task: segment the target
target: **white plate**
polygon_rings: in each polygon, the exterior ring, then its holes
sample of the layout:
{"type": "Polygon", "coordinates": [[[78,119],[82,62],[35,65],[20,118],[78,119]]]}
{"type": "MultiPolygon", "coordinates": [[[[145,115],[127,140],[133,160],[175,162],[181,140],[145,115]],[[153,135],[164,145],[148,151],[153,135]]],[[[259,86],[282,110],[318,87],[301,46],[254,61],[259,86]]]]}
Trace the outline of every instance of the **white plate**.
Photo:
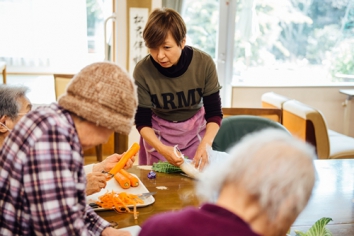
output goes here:
{"type": "MultiPolygon", "coordinates": [[[[90,203],[92,203],[98,201],[100,196],[104,195],[107,191],[111,191],[113,190],[118,193],[122,192],[126,192],[132,194],[137,194],[150,192],[148,190],[138,177],[134,174],[131,174],[139,179],[139,186],[135,187],[130,187],[129,189],[125,189],[121,188],[117,181],[113,178],[112,178],[108,181],[107,182],[106,187],[99,192],[88,196],[86,197],[88,205],[90,203]]],[[[150,205],[155,202],[155,200],[153,196],[149,196],[149,197],[143,199],[144,203],[142,204],[137,204],[137,207],[142,207],[150,205]]],[[[111,209],[99,208],[94,208],[95,211],[109,210],[111,209]]],[[[132,207],[134,206],[130,206],[128,207],[132,207]]]]}

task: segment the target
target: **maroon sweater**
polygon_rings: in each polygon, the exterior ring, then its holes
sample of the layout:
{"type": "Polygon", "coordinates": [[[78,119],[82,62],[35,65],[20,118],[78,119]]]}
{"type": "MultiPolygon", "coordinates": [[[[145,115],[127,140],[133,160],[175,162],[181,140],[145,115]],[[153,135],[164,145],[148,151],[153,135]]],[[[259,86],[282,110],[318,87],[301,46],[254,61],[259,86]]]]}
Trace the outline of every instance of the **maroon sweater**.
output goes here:
{"type": "Polygon", "coordinates": [[[213,204],[205,204],[200,209],[192,207],[188,207],[180,211],[174,212],[168,212],[155,215],[146,221],[142,226],[139,236],[156,236],[154,235],[163,236],[196,236],[194,235],[213,236],[217,235],[224,236],[260,236],[260,235],[252,231],[248,224],[232,212],[213,204]]]}

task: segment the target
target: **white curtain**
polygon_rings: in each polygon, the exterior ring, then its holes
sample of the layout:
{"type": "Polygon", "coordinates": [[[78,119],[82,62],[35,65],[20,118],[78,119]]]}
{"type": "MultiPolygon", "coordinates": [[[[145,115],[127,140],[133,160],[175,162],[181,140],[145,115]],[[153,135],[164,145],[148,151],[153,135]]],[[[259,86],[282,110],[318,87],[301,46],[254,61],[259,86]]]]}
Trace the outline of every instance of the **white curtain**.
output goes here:
{"type": "Polygon", "coordinates": [[[259,34],[259,26],[257,16],[255,9],[256,1],[258,0],[243,0],[242,3],[242,10],[239,17],[239,21],[236,24],[236,30],[238,30],[242,39],[247,42],[249,41],[251,42],[255,40],[255,39],[259,34]]]}

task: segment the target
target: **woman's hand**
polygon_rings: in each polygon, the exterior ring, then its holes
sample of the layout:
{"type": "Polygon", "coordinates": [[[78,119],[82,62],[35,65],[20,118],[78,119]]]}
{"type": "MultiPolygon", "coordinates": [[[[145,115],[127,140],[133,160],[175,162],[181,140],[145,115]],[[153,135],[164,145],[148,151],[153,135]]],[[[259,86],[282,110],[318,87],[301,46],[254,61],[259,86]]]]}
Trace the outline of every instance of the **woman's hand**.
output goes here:
{"type": "Polygon", "coordinates": [[[200,171],[203,170],[206,165],[208,165],[209,162],[208,155],[206,148],[206,144],[202,142],[201,142],[198,147],[194,157],[193,160],[192,164],[196,167],[195,168],[199,169],[200,171]]]}
{"type": "MultiPolygon", "coordinates": [[[[122,157],[124,154],[124,153],[120,155],[118,154],[113,154],[109,156],[101,162],[94,165],[93,170],[93,172],[100,172],[104,171],[109,172],[117,163],[122,157]]],[[[135,157],[133,157],[129,159],[124,167],[124,169],[128,169],[132,167],[134,163],[135,159],[135,157]]]]}
{"type": "Polygon", "coordinates": [[[207,146],[211,147],[214,139],[219,129],[219,125],[217,123],[211,122],[206,124],[206,132],[198,147],[194,157],[193,159],[193,163],[195,167],[199,169],[200,171],[204,169],[205,167],[209,162],[207,150],[207,146]]]}
{"type": "MultiPolygon", "coordinates": [[[[167,161],[173,165],[178,166],[180,166],[184,161],[182,157],[176,156],[174,149],[174,147],[170,146],[163,145],[165,146],[157,151],[165,157],[167,161]]],[[[181,155],[181,153],[177,152],[178,155],[181,155]]]]}
{"type": "Polygon", "coordinates": [[[103,187],[104,189],[106,185],[106,178],[105,174],[98,172],[93,172],[86,175],[87,182],[86,189],[86,195],[90,195],[100,191],[103,187]]]}

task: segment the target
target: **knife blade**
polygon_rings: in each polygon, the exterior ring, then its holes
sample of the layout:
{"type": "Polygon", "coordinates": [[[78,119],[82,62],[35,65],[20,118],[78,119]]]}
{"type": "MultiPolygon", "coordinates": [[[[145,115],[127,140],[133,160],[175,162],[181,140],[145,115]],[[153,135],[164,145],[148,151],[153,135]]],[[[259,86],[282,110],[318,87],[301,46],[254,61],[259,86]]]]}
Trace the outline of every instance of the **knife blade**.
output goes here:
{"type": "Polygon", "coordinates": [[[138,194],[136,195],[141,199],[145,199],[151,196],[156,194],[156,192],[148,192],[144,193],[138,194]]]}

